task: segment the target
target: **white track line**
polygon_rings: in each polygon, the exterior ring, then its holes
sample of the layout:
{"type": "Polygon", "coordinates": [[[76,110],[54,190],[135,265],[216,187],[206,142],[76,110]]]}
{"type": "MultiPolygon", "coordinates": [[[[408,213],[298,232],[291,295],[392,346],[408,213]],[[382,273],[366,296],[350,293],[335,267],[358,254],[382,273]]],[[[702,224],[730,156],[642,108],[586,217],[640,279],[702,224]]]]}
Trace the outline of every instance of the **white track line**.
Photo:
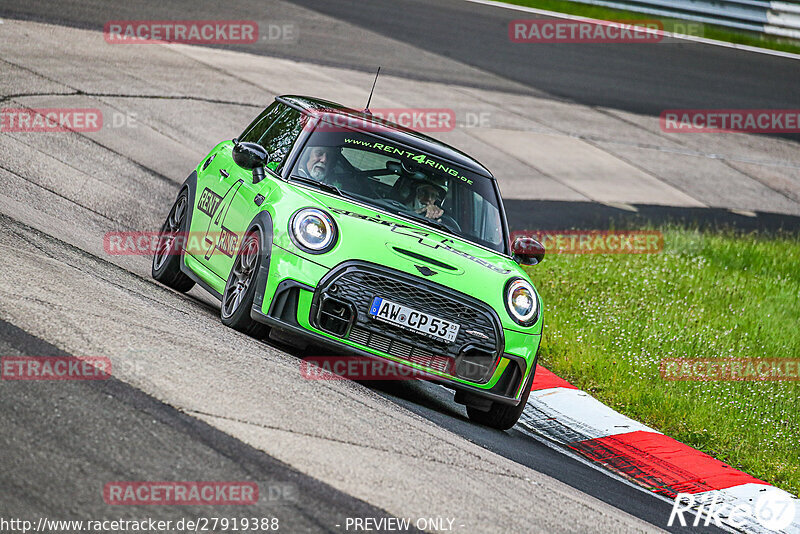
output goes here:
{"type": "MultiPolygon", "coordinates": [[[[758,53],[792,59],[800,59],[800,54],[786,52],[733,43],[669,32],[661,30],[647,30],[647,31],[669,37],[704,44],[725,47],[750,52],[758,53]]],[[[471,3],[518,11],[556,18],[571,20],[576,20],[594,22],[598,24],[606,24],[608,21],[581,16],[568,14],[530,7],[514,5],[492,0],[463,0],[471,3]]]]}
{"type": "Polygon", "coordinates": [[[559,387],[554,388],[532,391],[528,400],[528,405],[541,410],[541,414],[529,415],[528,424],[536,428],[540,426],[546,428],[549,423],[555,420],[582,434],[581,440],[588,439],[596,439],[628,432],[642,431],[659,434],[659,432],[617,412],[582,390],[559,387]]]}

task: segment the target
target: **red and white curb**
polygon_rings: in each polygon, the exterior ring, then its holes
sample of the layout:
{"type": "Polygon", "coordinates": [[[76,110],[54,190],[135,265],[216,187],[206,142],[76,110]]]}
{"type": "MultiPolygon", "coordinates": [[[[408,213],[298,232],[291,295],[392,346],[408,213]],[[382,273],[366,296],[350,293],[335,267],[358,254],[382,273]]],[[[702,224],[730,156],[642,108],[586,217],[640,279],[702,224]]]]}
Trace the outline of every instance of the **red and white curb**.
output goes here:
{"type": "Polygon", "coordinates": [[[790,494],[658,432],[613,410],[588,394],[538,365],[529,399],[518,424],[519,429],[537,434],[566,447],[581,456],[666,498],[673,499],[679,494],[691,494],[694,503],[693,512],[685,514],[686,520],[695,520],[697,511],[706,507],[699,526],[703,526],[709,509],[723,510],[717,514],[723,524],[733,530],[750,533],[780,532],[787,534],[800,534],[800,500],[790,494]],[[794,505],[794,518],[791,523],[774,530],[766,527],[776,525],[765,518],[768,514],[776,515],[779,511],[763,513],[758,521],[755,513],[743,514],[742,510],[762,510],[760,501],[764,496],[794,505]],[[738,509],[739,513],[732,517],[729,511],[738,509]]]}

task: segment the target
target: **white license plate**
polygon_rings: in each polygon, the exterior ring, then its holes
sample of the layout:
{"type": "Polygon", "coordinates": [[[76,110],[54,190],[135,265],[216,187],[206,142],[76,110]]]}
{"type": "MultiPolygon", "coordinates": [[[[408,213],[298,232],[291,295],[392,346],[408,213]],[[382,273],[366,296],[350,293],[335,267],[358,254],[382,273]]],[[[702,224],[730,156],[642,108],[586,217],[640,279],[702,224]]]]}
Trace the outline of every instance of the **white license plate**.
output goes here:
{"type": "Polygon", "coordinates": [[[378,320],[403,327],[430,337],[448,342],[455,342],[460,325],[379,297],[375,297],[370,308],[370,316],[378,320]]]}

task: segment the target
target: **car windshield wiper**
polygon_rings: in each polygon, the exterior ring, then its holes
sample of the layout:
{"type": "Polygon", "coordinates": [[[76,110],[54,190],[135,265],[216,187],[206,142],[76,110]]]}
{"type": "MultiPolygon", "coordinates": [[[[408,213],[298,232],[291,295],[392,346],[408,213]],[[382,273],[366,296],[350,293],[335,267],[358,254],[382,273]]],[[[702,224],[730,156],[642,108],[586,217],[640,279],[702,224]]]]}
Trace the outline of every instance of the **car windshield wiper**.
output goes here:
{"type": "Polygon", "coordinates": [[[315,186],[326,191],[335,193],[340,196],[347,197],[350,196],[344,192],[338,187],[332,184],[309,178],[298,175],[293,175],[289,178],[307,184],[315,186]]]}
{"type": "Polygon", "coordinates": [[[344,190],[341,189],[335,185],[298,175],[292,175],[289,179],[298,181],[307,184],[315,186],[325,191],[334,193],[342,197],[363,202],[367,199],[361,195],[344,190]]]}

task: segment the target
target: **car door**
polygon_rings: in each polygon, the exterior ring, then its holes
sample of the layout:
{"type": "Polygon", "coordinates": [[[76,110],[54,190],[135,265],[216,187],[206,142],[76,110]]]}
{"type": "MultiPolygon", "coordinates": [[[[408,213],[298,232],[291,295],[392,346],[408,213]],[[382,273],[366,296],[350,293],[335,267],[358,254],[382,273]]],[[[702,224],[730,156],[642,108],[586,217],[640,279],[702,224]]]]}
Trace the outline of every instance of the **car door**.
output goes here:
{"type": "MultiPolygon", "coordinates": [[[[191,256],[205,267],[209,269],[219,238],[219,228],[223,225],[224,213],[229,207],[231,184],[227,180],[232,161],[230,144],[224,144],[207,158],[197,175],[197,186],[195,194],[195,204],[192,216],[187,252],[191,256]]],[[[213,287],[219,286],[219,281],[209,281],[213,287]]]]}

